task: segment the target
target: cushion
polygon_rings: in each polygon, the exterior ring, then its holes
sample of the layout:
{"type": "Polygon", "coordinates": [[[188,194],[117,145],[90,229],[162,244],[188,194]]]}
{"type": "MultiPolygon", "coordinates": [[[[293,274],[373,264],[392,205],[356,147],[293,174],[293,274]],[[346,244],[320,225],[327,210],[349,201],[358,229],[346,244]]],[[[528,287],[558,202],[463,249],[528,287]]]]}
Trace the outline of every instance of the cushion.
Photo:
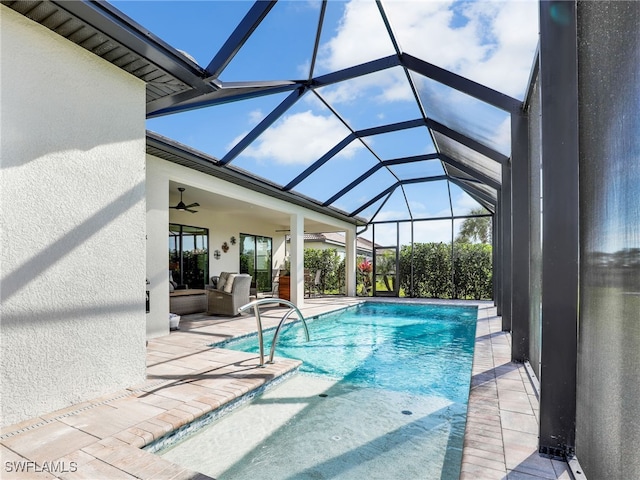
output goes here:
{"type": "Polygon", "coordinates": [[[175,288],[174,286],[174,282],[170,281],[169,284],[169,290],[170,292],[174,292],[175,288]]]}
{"type": "Polygon", "coordinates": [[[217,289],[221,291],[223,290],[226,282],[227,277],[225,273],[221,274],[219,279],[218,280],[217,285],[217,289]]]}
{"type": "Polygon", "coordinates": [[[229,274],[226,281],[224,285],[224,291],[228,293],[232,292],[234,280],[236,276],[235,274],[229,274]]]}

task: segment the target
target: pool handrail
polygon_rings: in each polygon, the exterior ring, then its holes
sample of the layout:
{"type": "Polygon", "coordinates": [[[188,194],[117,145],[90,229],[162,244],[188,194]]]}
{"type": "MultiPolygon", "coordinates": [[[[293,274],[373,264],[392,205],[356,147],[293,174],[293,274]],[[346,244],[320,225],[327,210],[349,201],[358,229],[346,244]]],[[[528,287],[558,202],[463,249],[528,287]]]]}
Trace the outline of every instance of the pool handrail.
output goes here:
{"type": "Polygon", "coordinates": [[[276,345],[282,326],[292,313],[296,313],[299,320],[301,320],[304,328],[306,341],[310,340],[307,324],[302,314],[296,305],[287,300],[276,298],[264,298],[253,301],[238,308],[238,312],[241,313],[253,307],[257,324],[260,360],[260,366],[264,366],[264,348],[262,323],[259,306],[267,304],[284,304],[291,307],[283,316],[276,329],[272,343],[270,352],[269,363],[273,363],[273,359],[276,345]]]}

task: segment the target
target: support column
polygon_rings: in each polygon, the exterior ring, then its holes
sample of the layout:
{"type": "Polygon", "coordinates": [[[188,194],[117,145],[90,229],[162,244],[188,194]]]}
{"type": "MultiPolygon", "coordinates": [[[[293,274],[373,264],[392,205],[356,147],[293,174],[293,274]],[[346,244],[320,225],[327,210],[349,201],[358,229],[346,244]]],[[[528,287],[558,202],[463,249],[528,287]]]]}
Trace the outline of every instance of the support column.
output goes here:
{"type": "Polygon", "coordinates": [[[502,331],[510,331],[512,327],[512,255],[511,199],[511,167],[508,160],[502,164],[501,210],[502,264],[502,331]]]}
{"type": "Polygon", "coordinates": [[[290,217],[290,230],[291,240],[290,263],[291,272],[290,299],[293,303],[299,307],[304,306],[304,217],[299,214],[292,214],[290,217]]]}
{"type": "Polygon", "coordinates": [[[542,315],[542,333],[540,419],[540,452],[554,456],[570,455],[575,447],[577,334],[578,310],[579,248],[579,175],[577,41],[576,14],[576,2],[562,2],[541,1],[540,6],[540,60],[543,204],[542,315]]]}
{"type": "Polygon", "coordinates": [[[502,316],[502,304],[503,294],[502,285],[503,271],[502,266],[503,262],[502,247],[502,227],[501,229],[502,219],[501,191],[497,191],[497,197],[496,210],[494,216],[495,230],[494,234],[495,238],[494,248],[495,246],[495,261],[493,269],[494,273],[494,286],[496,293],[496,298],[497,315],[502,316]]]}
{"type": "Polygon", "coordinates": [[[512,182],[512,326],[512,361],[523,362],[529,360],[529,332],[530,324],[529,319],[530,311],[529,304],[530,298],[529,291],[530,224],[529,219],[530,186],[529,173],[530,168],[529,159],[529,144],[528,115],[520,111],[511,114],[512,160],[511,170],[512,182]]]}
{"type": "Polygon", "coordinates": [[[345,248],[346,252],[345,263],[345,294],[350,297],[356,297],[356,258],[357,254],[355,226],[353,229],[348,229],[345,233],[345,248]]]}

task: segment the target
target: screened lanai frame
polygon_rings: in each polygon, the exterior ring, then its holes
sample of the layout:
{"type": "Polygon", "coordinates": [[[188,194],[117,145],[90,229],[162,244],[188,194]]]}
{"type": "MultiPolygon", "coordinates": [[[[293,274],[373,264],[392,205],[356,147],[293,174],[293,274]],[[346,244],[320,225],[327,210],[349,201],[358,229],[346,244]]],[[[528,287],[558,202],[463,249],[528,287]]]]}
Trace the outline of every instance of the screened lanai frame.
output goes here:
{"type": "MultiPolygon", "coordinates": [[[[587,468],[603,478],[611,472],[631,472],[619,478],[639,478],[640,464],[625,449],[640,444],[637,426],[637,351],[637,309],[627,312],[616,307],[630,305],[631,295],[618,295],[618,284],[603,298],[594,296],[594,287],[611,281],[590,258],[606,233],[615,235],[618,248],[638,249],[637,211],[627,206],[638,206],[637,111],[632,109],[638,99],[638,62],[626,61],[638,56],[640,9],[637,2],[540,1],[538,7],[540,45],[522,103],[437,66],[416,59],[398,49],[386,56],[315,78],[358,78],[353,72],[383,71],[382,62],[420,74],[493,105],[492,98],[504,99],[503,110],[510,115],[510,150],[492,148],[509,160],[496,160],[481,139],[449,117],[430,117],[427,105],[421,119],[432,144],[438,130],[426,124],[437,120],[451,134],[439,132],[475,153],[459,157],[454,150],[447,160],[442,142],[420,155],[437,155],[449,183],[458,184],[493,213],[495,303],[505,331],[511,331],[511,359],[517,362],[531,361],[532,377],[540,379],[539,450],[545,454],[570,460],[576,452],[576,435],[580,436],[579,452],[586,453],[587,468]],[[501,176],[477,168],[487,167],[486,159],[499,163],[501,176]],[[623,234],[612,231],[612,221],[629,227],[623,234]],[[616,189],[615,198],[598,196],[616,189]],[[610,338],[614,332],[621,341],[615,345],[610,338]],[[633,401],[620,402],[623,393],[633,401]],[[610,389],[612,378],[618,382],[610,389]]],[[[245,16],[212,63],[222,68],[210,72],[106,3],[87,1],[61,2],[26,2],[2,0],[4,4],[146,82],[149,117],[207,105],[229,105],[228,101],[252,100],[279,94],[286,98],[314,89],[314,78],[226,83],[217,77],[272,7],[273,2],[255,4],[245,16]]],[[[349,214],[356,208],[342,211],[323,203],[285,189],[220,161],[226,154],[205,156],[148,132],[147,153],[219,176],[363,227],[368,219],[349,214]]],[[[634,295],[638,293],[637,274],[621,285],[634,295]]],[[[378,163],[392,162],[418,155],[401,155],[399,159],[385,158],[378,163]]],[[[368,207],[375,212],[390,194],[368,207]]],[[[369,195],[367,202],[391,185],[369,195]]],[[[388,171],[389,163],[371,174],[388,171]]]]}
{"type": "MultiPolygon", "coordinates": [[[[381,208],[396,192],[405,198],[405,219],[421,219],[421,214],[411,211],[407,185],[417,185],[429,189],[431,182],[444,181],[460,188],[491,214],[495,213],[501,182],[501,169],[508,156],[478,139],[486,140],[486,134],[479,130],[477,119],[464,126],[464,115],[436,115],[443,119],[447,117],[459,131],[435,120],[429,115],[430,105],[424,104],[427,96],[418,83],[420,77],[456,95],[468,97],[494,111],[503,111],[506,118],[523,106],[521,101],[413,56],[409,53],[402,51],[383,2],[375,3],[393,54],[313,77],[318,54],[328,2],[320,3],[308,78],[279,80],[236,82],[223,82],[225,69],[270,14],[277,2],[256,2],[205,68],[199,67],[198,78],[191,78],[193,88],[180,94],[149,101],[147,115],[149,119],[279,94],[282,100],[227,151],[215,160],[215,166],[242,174],[248,172],[254,176],[261,176],[240,160],[244,151],[269,130],[305,97],[312,97],[328,111],[343,128],[344,135],[304,169],[299,169],[294,176],[280,181],[265,178],[270,184],[281,190],[316,200],[320,205],[343,213],[355,223],[361,225],[375,220],[381,208]],[[418,116],[406,120],[359,129],[352,126],[325,97],[323,92],[326,87],[364,78],[392,70],[404,76],[413,96],[418,116]],[[327,193],[321,198],[314,197],[311,186],[323,183],[321,173],[347,149],[357,148],[370,159],[361,173],[343,185],[322,187],[327,193]],[[391,157],[380,154],[368,142],[383,135],[420,131],[427,151],[391,157]],[[425,163],[433,159],[441,164],[438,174],[419,175],[419,167],[412,176],[400,176],[395,170],[425,163]],[[348,194],[358,187],[369,196],[356,204],[348,194]]],[[[434,111],[442,112],[443,105],[434,106],[434,111]]]]}
{"type": "MultiPolygon", "coordinates": [[[[225,72],[279,7],[277,1],[259,1],[254,3],[234,2],[234,9],[248,9],[221,47],[209,55],[206,67],[199,66],[192,56],[171,46],[113,6],[104,2],[53,2],[36,5],[25,2],[4,2],[144,80],[147,84],[147,120],[151,122],[194,112],[209,112],[246,102],[269,100],[273,108],[242,135],[238,135],[227,150],[215,155],[188,142],[182,143],[207,154],[208,167],[245,179],[251,184],[262,183],[271,191],[286,193],[329,214],[360,226],[382,219],[380,207],[393,197],[404,198],[402,219],[432,218],[435,214],[412,211],[408,190],[430,192],[440,181],[459,187],[490,214],[495,214],[503,192],[504,165],[510,160],[511,142],[487,142],[487,130],[498,128],[490,119],[498,119],[509,131],[508,119],[522,110],[523,102],[435,64],[423,60],[402,49],[399,39],[406,40],[393,29],[396,2],[362,2],[374,11],[380,36],[384,37],[390,54],[330,71],[320,60],[321,42],[329,27],[323,23],[330,17],[336,22],[336,4],[326,1],[316,2],[317,10],[312,42],[307,75],[301,78],[237,81],[223,81],[225,72]],[[277,181],[239,162],[246,152],[306,97],[331,114],[331,122],[342,129],[331,144],[323,143],[323,151],[288,178],[277,181]],[[325,88],[365,79],[392,72],[395,80],[402,78],[406,92],[411,92],[413,108],[408,119],[352,124],[331,101],[325,88]],[[401,150],[405,142],[395,141],[393,149],[381,150],[379,139],[385,137],[403,139],[405,135],[422,138],[422,151],[401,150]],[[348,161],[336,160],[357,149],[357,164],[350,174],[334,175],[330,185],[322,181],[336,165],[346,165],[348,161]],[[67,18],[89,18],[93,27],[112,37],[110,45],[85,26],[80,36],[67,18]],[[443,98],[458,102],[463,98],[471,99],[468,114],[458,104],[447,112],[443,98]],[[435,98],[432,93],[437,90],[443,95],[435,98]],[[482,111],[492,112],[485,117],[478,114],[482,111]]],[[[144,3],[147,9],[168,3],[144,3]]],[[[113,1],[119,9],[131,3],[113,1]]],[[[167,136],[180,142],[178,133],[167,136]]],[[[272,163],[267,171],[277,171],[272,163]]]]}

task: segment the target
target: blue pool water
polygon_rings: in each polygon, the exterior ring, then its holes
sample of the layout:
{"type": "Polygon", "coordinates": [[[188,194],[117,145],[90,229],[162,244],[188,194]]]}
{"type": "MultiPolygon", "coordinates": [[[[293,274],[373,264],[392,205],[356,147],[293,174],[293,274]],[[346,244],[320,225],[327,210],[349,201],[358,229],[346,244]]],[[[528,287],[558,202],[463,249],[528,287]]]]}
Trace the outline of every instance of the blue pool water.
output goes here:
{"type": "MultiPolygon", "coordinates": [[[[436,394],[460,403],[467,403],[477,312],[475,307],[378,303],[369,302],[363,305],[308,321],[311,341],[306,342],[301,324],[297,323],[281,332],[275,355],[303,360],[302,372],[337,379],[352,385],[427,395],[436,394]]],[[[257,337],[253,336],[247,339],[229,342],[225,348],[257,353],[259,349],[257,337]]],[[[272,334],[264,333],[266,357],[271,347],[272,334]]]]}
{"type": "MultiPolygon", "coordinates": [[[[276,358],[285,356],[303,360],[302,373],[284,382],[244,407],[162,454],[170,460],[222,480],[263,478],[280,479],[428,479],[453,480],[459,477],[471,371],[477,311],[475,307],[395,304],[370,302],[355,308],[309,320],[310,343],[305,341],[301,323],[294,323],[282,332],[276,350],[276,358]]],[[[226,343],[224,348],[258,352],[257,337],[226,343]]],[[[265,333],[265,341],[272,339],[273,333],[265,333]]]]}

